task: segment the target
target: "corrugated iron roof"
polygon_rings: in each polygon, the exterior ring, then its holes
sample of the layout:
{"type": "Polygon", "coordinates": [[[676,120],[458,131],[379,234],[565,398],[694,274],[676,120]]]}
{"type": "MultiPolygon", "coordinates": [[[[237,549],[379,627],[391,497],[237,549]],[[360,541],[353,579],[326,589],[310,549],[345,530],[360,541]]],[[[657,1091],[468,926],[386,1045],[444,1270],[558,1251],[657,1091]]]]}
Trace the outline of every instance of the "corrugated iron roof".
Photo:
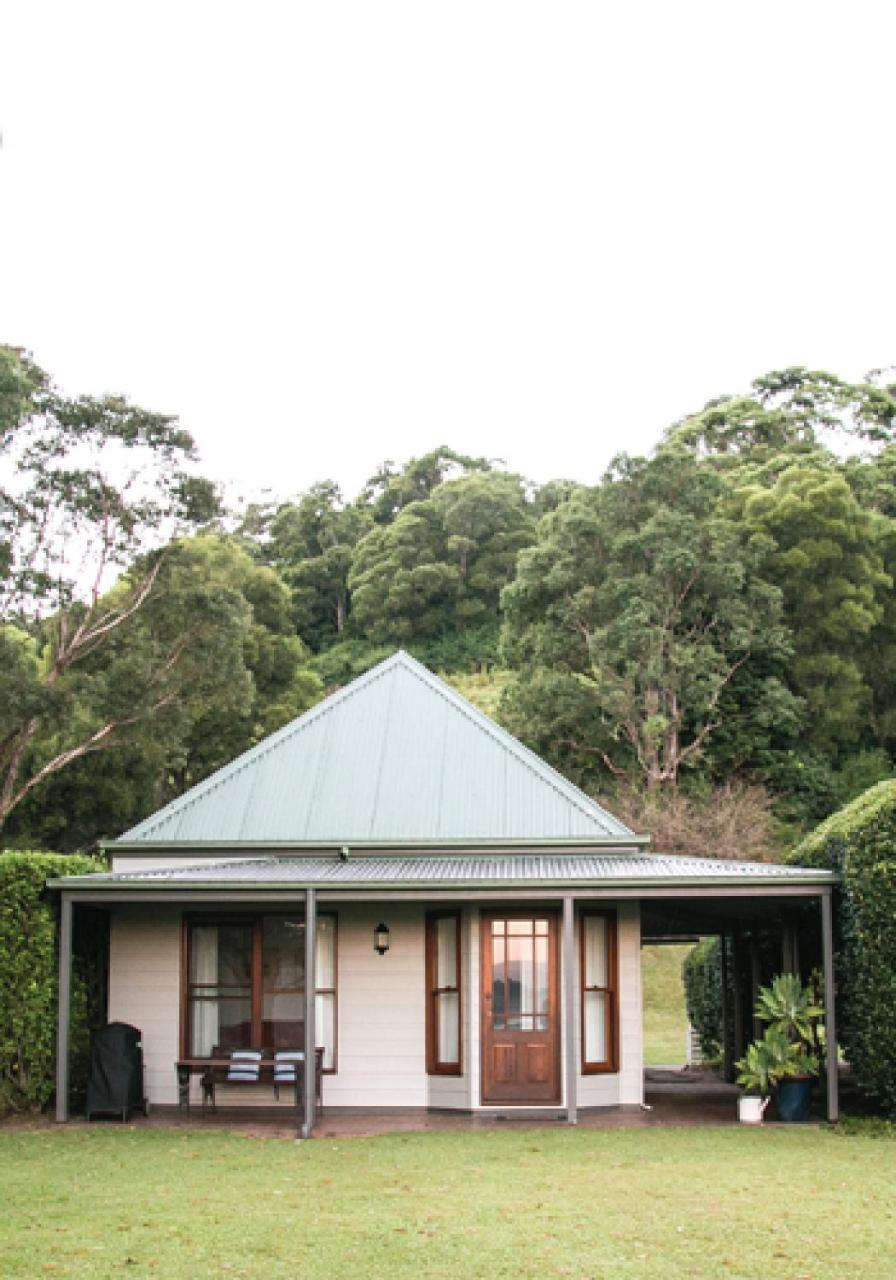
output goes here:
{"type": "Polygon", "coordinates": [[[118,838],[110,847],[279,844],[474,844],[478,841],[538,842],[544,840],[633,845],[644,842],[450,687],[401,650],[118,838]]]}
{"type": "Polygon", "coordinates": [[[720,883],[747,884],[829,882],[837,879],[831,872],[782,865],[660,855],[545,854],[501,856],[351,857],[305,857],[248,859],[72,877],[52,882],[56,886],[169,888],[182,886],[225,887],[312,887],[353,888],[373,886],[401,888],[448,886],[455,887],[493,887],[519,885],[623,885],[720,883]]]}

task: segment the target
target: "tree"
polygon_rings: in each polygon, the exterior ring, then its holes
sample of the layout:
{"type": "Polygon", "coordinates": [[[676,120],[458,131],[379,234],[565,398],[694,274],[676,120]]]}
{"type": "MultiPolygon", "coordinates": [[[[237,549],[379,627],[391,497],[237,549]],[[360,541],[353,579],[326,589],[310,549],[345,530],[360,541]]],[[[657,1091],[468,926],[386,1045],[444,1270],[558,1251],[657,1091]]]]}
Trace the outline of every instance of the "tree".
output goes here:
{"type": "Polygon", "coordinates": [[[399,513],[412,503],[426,500],[442,484],[449,479],[475,472],[487,472],[493,469],[489,459],[461,454],[444,445],[418,458],[413,458],[399,469],[390,461],[384,462],[377,473],[369,479],[359,501],[368,508],[374,521],[379,524],[388,524],[395,520],[399,513]]]}
{"type": "Polygon", "coordinates": [[[497,622],[500,591],[512,579],[519,550],[530,543],[535,531],[520,478],[503,472],[475,473],[439,485],[428,499],[412,502],[401,510],[392,523],[372,530],[357,546],[350,575],[354,631],[373,641],[410,642],[497,622]]]}
{"type": "Polygon", "coordinates": [[[884,619],[884,604],[891,592],[893,579],[885,572],[883,547],[890,520],[860,507],[845,478],[835,466],[808,461],[786,468],[771,485],[747,484],[737,490],[732,506],[751,533],[767,578],[779,587],[784,601],[784,617],[793,637],[794,655],[790,670],[790,687],[808,705],[807,739],[833,755],[845,743],[855,743],[862,733],[871,705],[871,693],[862,661],[862,643],[884,619]]]}
{"type": "Polygon", "coordinates": [[[206,655],[218,689],[206,691],[196,705],[184,705],[181,731],[170,740],[162,772],[165,784],[155,799],[166,800],[191,786],[303,712],[323,695],[322,681],[307,668],[308,650],[294,631],[289,589],[272,568],[256,564],[247,552],[230,539],[214,536],[199,536],[184,543],[179,552],[186,581],[198,584],[215,598],[231,598],[246,610],[246,625],[227,688],[221,688],[212,655],[206,655]],[[245,696],[234,697],[234,688],[245,687],[245,696]]]}
{"type": "MultiPolygon", "coordinates": [[[[565,724],[577,727],[579,736],[563,745],[574,754],[598,757],[615,776],[638,772],[649,789],[676,785],[682,767],[696,764],[720,726],[736,716],[742,734],[763,733],[769,713],[794,720],[797,709],[776,671],[789,653],[789,636],[781,621],[781,592],[759,574],[759,557],[733,521],[718,511],[725,483],[713,468],[703,466],[686,450],[667,447],[650,460],[619,458],[601,486],[578,492],[541,522],[537,544],[521,554],[516,579],[503,593],[505,649],[511,661],[526,668],[522,683],[535,693],[549,671],[548,689],[563,677],[568,693],[565,724]],[[725,707],[724,695],[749,664],[763,662],[767,668],[751,706],[725,707]],[[575,714],[575,706],[590,708],[590,715],[575,714]]],[[[543,712],[551,718],[564,705],[555,688],[543,712]]],[[[537,719],[540,711],[530,701],[529,714],[537,719]]]]}
{"type": "MultiPolygon", "coordinates": [[[[120,696],[136,711],[153,676],[153,653],[171,645],[174,635],[191,636],[180,669],[173,670],[168,688],[174,696],[154,713],[120,729],[99,770],[92,755],[86,754],[44,780],[9,816],[6,838],[67,851],[88,846],[101,837],[116,834],[221,766],[310,706],[322,694],[322,682],[304,666],[308,654],[292,627],[289,591],[271,568],[259,565],[231,539],[204,534],[169,547],[156,587],[140,614],[111,644],[87,658],[61,682],[56,712],[35,737],[28,760],[35,767],[77,737],[78,726],[91,723],[120,696]]],[[[157,680],[152,686],[156,699],[163,688],[157,680]]]]}
{"type": "Polygon", "coordinates": [[[896,387],[885,383],[883,371],[874,371],[863,381],[853,384],[826,372],[793,367],[763,375],[751,384],[751,394],[713,399],[700,411],[675,424],[667,434],[671,442],[696,450],[700,455],[731,459],[748,455],[769,460],[777,454],[799,452],[810,454],[834,441],[870,444],[891,443],[896,427],[896,387]]]}
{"type": "Polygon", "coordinates": [[[264,548],[265,559],[279,571],[292,591],[294,623],[299,633],[317,652],[342,637],[348,620],[349,604],[348,578],[355,546],[371,526],[372,520],[368,511],[359,504],[345,504],[337,483],[328,480],[315,484],[296,501],[280,506],[270,521],[269,538],[264,548]]]}
{"type": "MultiPolygon", "coordinates": [[[[177,680],[190,668],[191,644],[208,642],[208,627],[198,625],[178,634],[159,629],[127,658],[141,678],[135,695],[118,679],[109,681],[104,699],[95,665],[101,652],[113,653],[119,677],[126,661],[122,642],[160,590],[167,559],[159,550],[179,531],[208,520],[218,509],[213,487],[190,470],[196,455],[191,437],[172,418],[142,410],[117,397],[67,399],[53,387],[47,375],[21,353],[5,346],[0,349],[0,450],[6,481],[0,493],[0,647],[10,661],[4,668],[4,698],[0,727],[0,828],[17,805],[48,778],[84,755],[107,748],[123,731],[170,706],[179,696],[177,680]],[[132,565],[139,554],[144,559],[109,591],[108,582],[132,565]],[[91,697],[73,697],[78,685],[91,688],[91,697]]],[[[214,610],[210,601],[202,617],[208,623],[214,610]]]]}

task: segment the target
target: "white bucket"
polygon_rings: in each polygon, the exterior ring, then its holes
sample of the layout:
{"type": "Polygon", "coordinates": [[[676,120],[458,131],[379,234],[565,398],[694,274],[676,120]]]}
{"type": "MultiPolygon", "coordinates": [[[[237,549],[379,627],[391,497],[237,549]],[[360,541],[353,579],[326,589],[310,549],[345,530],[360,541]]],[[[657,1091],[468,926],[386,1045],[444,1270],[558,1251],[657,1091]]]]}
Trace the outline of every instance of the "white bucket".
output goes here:
{"type": "Polygon", "coordinates": [[[763,1120],[763,1116],[769,1100],[753,1096],[741,1096],[738,1100],[738,1115],[740,1122],[748,1124],[760,1124],[763,1120]]]}

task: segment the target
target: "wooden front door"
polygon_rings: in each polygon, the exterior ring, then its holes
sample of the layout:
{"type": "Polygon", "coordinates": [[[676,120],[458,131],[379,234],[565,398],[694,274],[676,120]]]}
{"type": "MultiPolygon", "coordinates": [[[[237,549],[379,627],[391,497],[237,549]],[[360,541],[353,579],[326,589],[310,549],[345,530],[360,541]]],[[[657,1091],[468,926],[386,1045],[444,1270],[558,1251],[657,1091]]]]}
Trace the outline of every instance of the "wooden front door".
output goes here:
{"type": "Polygon", "coordinates": [[[549,1104],[560,1102],[559,1004],[558,993],[558,923],[555,913],[534,912],[524,915],[485,914],[482,921],[481,945],[482,967],[482,1103],[549,1104]]]}

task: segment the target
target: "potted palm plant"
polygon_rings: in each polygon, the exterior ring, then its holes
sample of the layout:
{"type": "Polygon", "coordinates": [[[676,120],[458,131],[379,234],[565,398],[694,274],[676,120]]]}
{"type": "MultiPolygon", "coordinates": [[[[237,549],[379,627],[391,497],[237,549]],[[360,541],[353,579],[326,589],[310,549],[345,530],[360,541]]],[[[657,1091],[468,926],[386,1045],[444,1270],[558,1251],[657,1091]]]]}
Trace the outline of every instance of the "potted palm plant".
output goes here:
{"type": "Polygon", "coordinates": [[[778,1118],[783,1121],[802,1121],[808,1119],[812,1084],[819,1071],[820,1053],[820,1021],[824,1010],[816,1000],[813,986],[804,987],[796,975],[784,974],[776,977],[769,987],[760,988],[755,1011],[758,1019],[768,1024],[763,1037],[750,1045],[745,1056],[737,1063],[739,1083],[750,1092],[758,1093],[762,1102],[758,1117],[754,1115],[757,1103],[749,1103],[749,1095],[740,1101],[748,1105],[740,1109],[743,1120],[745,1110],[754,1122],[761,1119],[770,1097],[774,1092],[778,1118]]]}

